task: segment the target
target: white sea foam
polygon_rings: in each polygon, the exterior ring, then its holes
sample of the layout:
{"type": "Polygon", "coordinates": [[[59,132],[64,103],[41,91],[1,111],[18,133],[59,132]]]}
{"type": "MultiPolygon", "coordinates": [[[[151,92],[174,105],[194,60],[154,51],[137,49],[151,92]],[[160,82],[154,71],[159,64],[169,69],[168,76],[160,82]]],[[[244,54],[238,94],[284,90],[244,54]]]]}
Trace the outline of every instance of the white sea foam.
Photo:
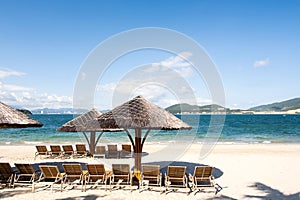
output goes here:
{"type": "Polygon", "coordinates": [[[39,141],[25,141],[22,143],[27,144],[41,144],[43,142],[39,141]]]}
{"type": "Polygon", "coordinates": [[[269,144],[273,142],[269,141],[264,141],[261,143],[265,144],[269,144]]]}

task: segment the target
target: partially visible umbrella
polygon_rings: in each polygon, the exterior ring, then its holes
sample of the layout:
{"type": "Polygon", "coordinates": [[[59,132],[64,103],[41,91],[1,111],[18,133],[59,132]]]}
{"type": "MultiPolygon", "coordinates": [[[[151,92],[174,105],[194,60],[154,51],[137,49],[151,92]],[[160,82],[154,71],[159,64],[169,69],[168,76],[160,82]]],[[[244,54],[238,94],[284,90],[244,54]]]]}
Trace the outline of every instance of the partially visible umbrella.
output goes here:
{"type": "Polygon", "coordinates": [[[0,128],[19,128],[36,127],[40,127],[44,125],[38,121],[31,118],[25,114],[5,104],[1,102],[0,103],[0,128]]]}
{"type": "Polygon", "coordinates": [[[97,117],[97,119],[89,122],[87,128],[93,127],[94,129],[99,128],[104,130],[107,129],[116,129],[120,128],[125,130],[133,146],[134,150],[135,164],[134,169],[136,178],[139,178],[141,167],[141,161],[142,149],[145,141],[151,129],[162,129],[166,130],[191,129],[191,127],[187,124],[162,108],[159,107],[148,101],[141,96],[138,96],[133,99],[117,107],[112,110],[97,117]],[[135,129],[135,139],[133,139],[128,129],[135,129]],[[147,131],[142,139],[142,132],[143,128],[147,130],[147,131]]]}
{"type": "MultiPolygon", "coordinates": [[[[62,132],[83,132],[84,136],[86,139],[88,143],[90,151],[93,154],[95,152],[95,148],[97,144],[103,133],[103,130],[98,128],[94,129],[93,127],[89,128],[87,126],[88,123],[101,115],[101,112],[94,108],[93,109],[69,121],[57,129],[57,131],[62,132]],[[90,137],[89,139],[86,133],[86,132],[90,132],[90,137]],[[96,132],[100,132],[100,133],[96,140],[96,132]]],[[[116,130],[106,130],[107,132],[110,131],[120,131],[120,129],[116,130]]]]}

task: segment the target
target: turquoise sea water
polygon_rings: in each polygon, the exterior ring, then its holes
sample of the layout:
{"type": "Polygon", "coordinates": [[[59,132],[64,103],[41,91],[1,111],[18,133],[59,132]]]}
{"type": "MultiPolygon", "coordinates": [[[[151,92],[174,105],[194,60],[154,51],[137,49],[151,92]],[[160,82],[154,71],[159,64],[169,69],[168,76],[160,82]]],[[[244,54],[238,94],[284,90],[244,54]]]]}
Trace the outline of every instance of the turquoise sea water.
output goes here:
{"type": "MultiPolygon", "coordinates": [[[[221,134],[218,140],[221,143],[300,143],[300,115],[226,115],[221,134]]],[[[85,140],[82,133],[70,133],[56,132],[56,128],[57,128],[69,120],[73,119],[73,115],[32,115],[32,117],[43,123],[45,125],[40,128],[14,129],[0,129],[0,145],[7,144],[33,144],[44,143],[48,144],[53,143],[66,143],[85,142],[85,140]]],[[[220,130],[222,124],[217,123],[211,124],[211,115],[176,115],[194,128],[189,131],[160,131],[152,130],[147,138],[147,142],[159,143],[178,142],[189,142],[192,140],[195,142],[203,142],[209,129],[212,133],[216,130],[220,130]]],[[[116,133],[104,133],[100,140],[101,143],[105,143],[114,142],[118,143],[123,142],[129,142],[127,135],[123,132],[118,132],[116,133]]]]}

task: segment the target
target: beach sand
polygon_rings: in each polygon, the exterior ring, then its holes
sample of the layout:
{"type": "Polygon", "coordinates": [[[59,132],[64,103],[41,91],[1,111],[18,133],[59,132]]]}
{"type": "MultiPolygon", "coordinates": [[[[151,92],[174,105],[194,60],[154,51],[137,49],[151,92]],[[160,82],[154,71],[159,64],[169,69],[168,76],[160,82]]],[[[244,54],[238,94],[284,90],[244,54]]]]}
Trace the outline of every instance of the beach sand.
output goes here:
{"type": "MultiPolygon", "coordinates": [[[[81,193],[80,189],[67,190],[62,192],[55,190],[52,194],[51,190],[43,190],[32,193],[30,188],[22,187],[17,187],[14,189],[0,189],[0,198],[5,199],[69,199],[155,199],[255,199],[300,199],[300,155],[300,144],[217,144],[211,152],[205,157],[200,157],[201,144],[193,144],[183,151],[184,148],[177,144],[148,144],[146,143],[144,147],[144,155],[141,162],[150,163],[154,163],[167,164],[166,160],[176,160],[175,165],[184,164],[188,166],[187,172],[192,173],[194,166],[199,164],[206,165],[210,165],[215,167],[216,183],[222,187],[222,190],[216,195],[209,189],[196,193],[186,194],[186,189],[181,189],[176,192],[165,193],[161,194],[157,191],[148,191],[140,192],[133,186],[134,191],[122,190],[106,191],[102,189],[90,190],[81,193]]],[[[107,168],[111,167],[111,163],[120,163],[125,162],[130,163],[132,167],[133,159],[97,159],[91,158],[69,159],[42,159],[38,158],[34,161],[35,146],[16,146],[8,145],[6,146],[0,146],[0,162],[9,162],[12,166],[16,163],[33,163],[58,162],[104,163],[107,168]]]]}

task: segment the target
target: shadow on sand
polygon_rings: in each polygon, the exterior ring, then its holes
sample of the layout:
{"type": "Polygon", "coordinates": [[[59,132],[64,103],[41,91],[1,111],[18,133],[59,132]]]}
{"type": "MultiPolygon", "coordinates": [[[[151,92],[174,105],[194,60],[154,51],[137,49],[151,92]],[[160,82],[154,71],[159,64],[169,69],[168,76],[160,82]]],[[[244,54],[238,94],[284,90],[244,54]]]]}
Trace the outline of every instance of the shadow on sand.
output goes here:
{"type": "Polygon", "coordinates": [[[267,194],[263,195],[259,195],[261,196],[255,195],[245,195],[246,198],[265,199],[276,199],[293,200],[299,200],[300,198],[300,192],[294,194],[286,195],[280,191],[272,188],[271,187],[259,182],[257,182],[250,186],[250,187],[254,188],[263,192],[267,194]]]}
{"type": "Polygon", "coordinates": [[[57,199],[58,200],[74,200],[78,199],[87,200],[95,200],[102,197],[104,197],[107,195],[102,196],[98,195],[87,195],[85,196],[72,197],[57,199]]]}
{"type": "MultiPolygon", "coordinates": [[[[143,166],[143,164],[152,165],[158,165],[160,166],[160,170],[163,175],[166,173],[169,165],[174,166],[186,166],[186,174],[193,174],[194,172],[195,166],[207,166],[207,165],[196,163],[187,162],[179,161],[161,161],[159,162],[154,162],[142,163],[143,166]]],[[[219,168],[215,167],[214,166],[213,175],[215,179],[216,177],[216,179],[222,176],[223,174],[223,173],[219,168]]]]}

